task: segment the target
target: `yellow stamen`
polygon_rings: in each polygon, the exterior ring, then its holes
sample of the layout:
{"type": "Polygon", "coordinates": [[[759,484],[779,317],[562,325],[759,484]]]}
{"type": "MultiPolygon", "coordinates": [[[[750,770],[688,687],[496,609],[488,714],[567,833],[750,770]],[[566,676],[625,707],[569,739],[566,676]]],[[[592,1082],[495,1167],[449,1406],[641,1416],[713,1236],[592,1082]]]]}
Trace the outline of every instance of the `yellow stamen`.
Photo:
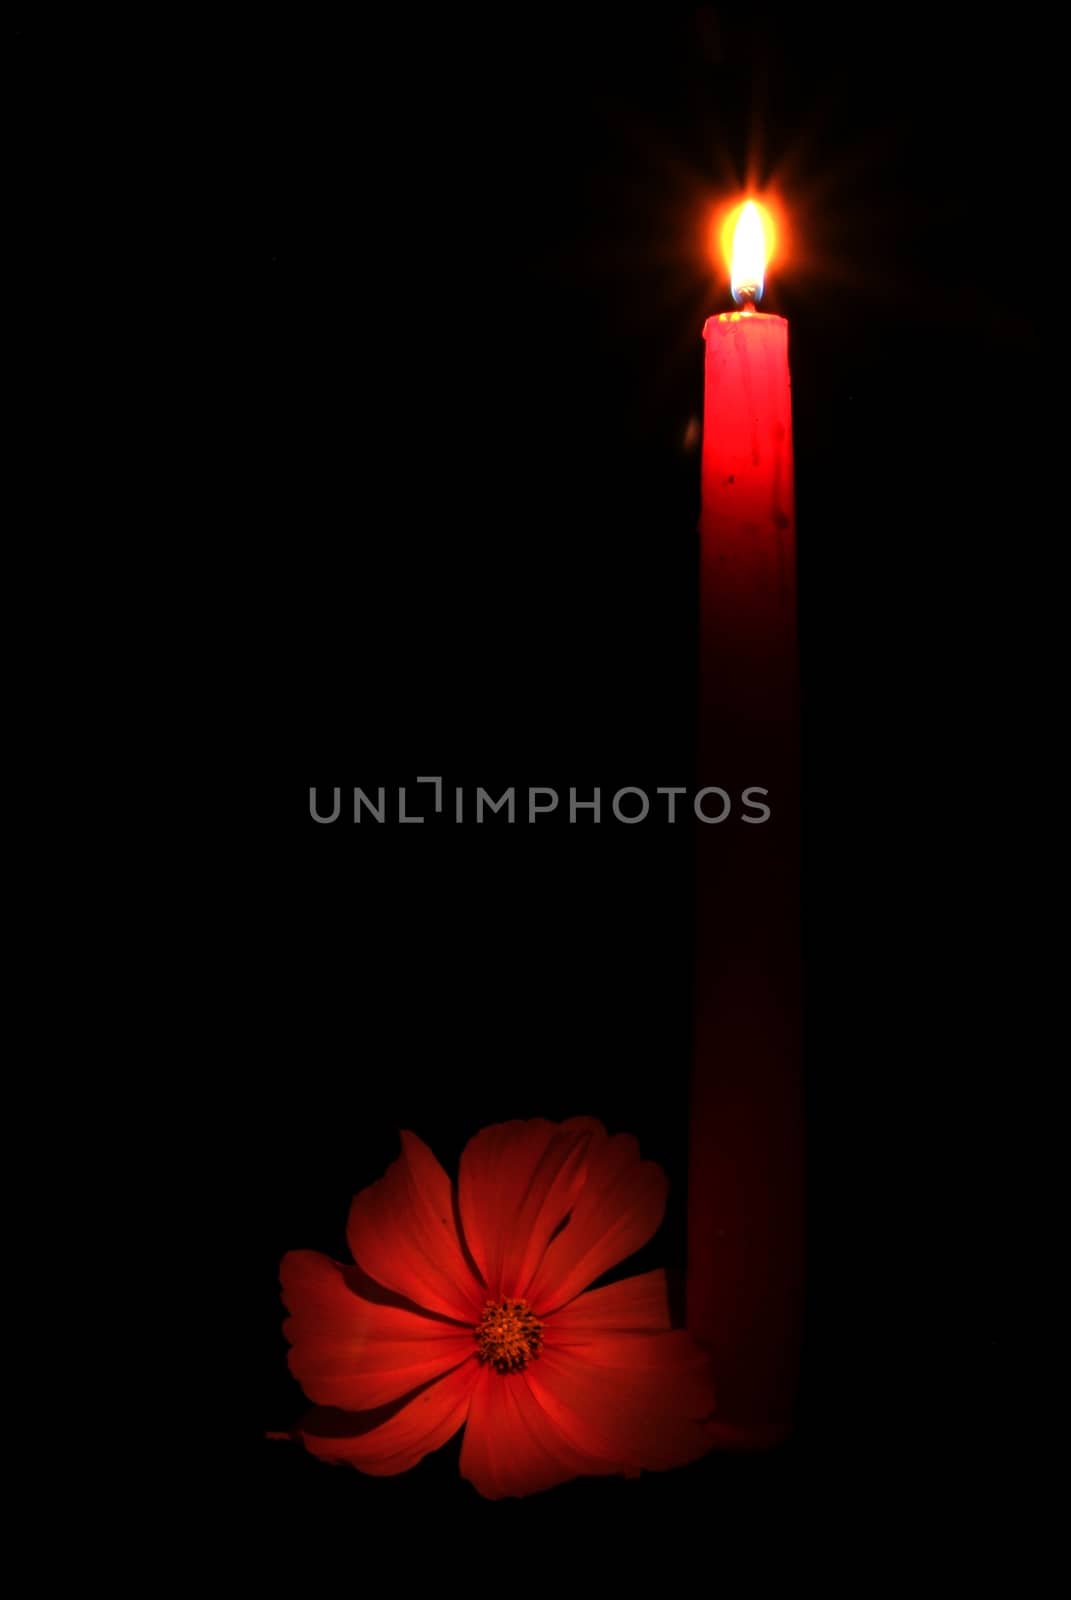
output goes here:
{"type": "Polygon", "coordinates": [[[502,1299],[486,1302],[483,1316],[475,1331],[479,1361],[490,1364],[501,1373],[515,1372],[523,1369],[530,1359],[536,1359],[542,1350],[542,1325],[534,1316],[527,1302],[522,1299],[502,1299]]]}

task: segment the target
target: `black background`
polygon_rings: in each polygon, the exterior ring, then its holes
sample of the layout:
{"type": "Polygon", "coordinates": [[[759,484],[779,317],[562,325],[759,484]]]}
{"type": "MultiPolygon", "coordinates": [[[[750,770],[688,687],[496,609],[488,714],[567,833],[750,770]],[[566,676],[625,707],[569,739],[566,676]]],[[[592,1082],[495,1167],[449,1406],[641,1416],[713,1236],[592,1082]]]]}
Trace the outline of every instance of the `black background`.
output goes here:
{"type": "Polygon", "coordinates": [[[182,1098],[196,1239],[180,1274],[200,1421],[188,1433],[190,1519],[201,1518],[214,1482],[243,1559],[314,1553],[320,1572],[432,1526],[461,1548],[504,1535],[526,1568],[579,1533],[593,1552],[648,1538],[666,1553],[688,1534],[786,1547],[892,1503],[906,1525],[921,1517],[936,1456],[969,1436],[979,1480],[1000,1470],[996,1447],[956,1397],[995,1359],[996,1334],[983,1316],[950,1340],[938,1328],[937,1300],[970,1303],[982,1227],[937,1220],[948,1187],[957,1218],[986,1196],[957,1186],[936,1108],[955,1102],[967,1144],[976,1101],[953,1029],[927,1021],[929,995],[948,986],[942,910],[962,840],[945,777],[988,694],[959,628],[1029,516],[1018,468],[1038,448],[1029,397],[1040,365],[1030,282],[1008,260],[1016,210],[1040,192],[1047,106],[1024,47],[982,29],[887,12],[839,17],[806,7],[787,20],[707,7],[673,13],[594,9],[589,14],[412,12],[345,25],[272,17],[141,51],[140,98],[164,95],[175,116],[142,192],[167,218],[152,298],[170,305],[163,341],[173,380],[161,423],[177,466],[164,491],[166,563],[189,600],[187,735],[196,771],[199,870],[176,1027],[195,1054],[182,1098]],[[506,1116],[592,1114],[639,1137],[673,1183],[665,1226],[636,1264],[682,1269],[691,999],[691,835],[680,825],[450,824],[318,827],[308,819],[309,785],[395,789],[432,773],[463,789],[690,784],[693,754],[699,451],[685,441],[701,406],[703,317],[727,303],[708,253],[708,218],[749,172],[777,184],[797,235],[765,303],[791,320],[804,708],[809,1274],[806,1356],[798,1425],[790,1445],[764,1458],[714,1456],[685,1472],[631,1483],[582,1481],[521,1504],[485,1505],[457,1475],[457,1441],[399,1480],[371,1480],[263,1438],[302,1413],[280,1331],[277,1261],[291,1247],[343,1255],[348,1199],[394,1159],[400,1126],[418,1131],[450,1169],[475,1129],[506,1116]]]}

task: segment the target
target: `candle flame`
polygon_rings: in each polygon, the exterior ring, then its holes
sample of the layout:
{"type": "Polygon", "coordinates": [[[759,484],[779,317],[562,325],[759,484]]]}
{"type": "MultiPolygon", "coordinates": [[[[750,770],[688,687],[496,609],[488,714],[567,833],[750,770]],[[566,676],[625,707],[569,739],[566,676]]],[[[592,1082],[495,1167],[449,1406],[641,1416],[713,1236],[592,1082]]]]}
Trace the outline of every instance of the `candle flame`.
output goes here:
{"type": "Polygon", "coordinates": [[[773,238],[773,225],[767,210],[753,200],[748,200],[737,211],[731,235],[731,283],[733,298],[737,303],[747,299],[757,302],[762,298],[766,269],[772,252],[773,238]]]}

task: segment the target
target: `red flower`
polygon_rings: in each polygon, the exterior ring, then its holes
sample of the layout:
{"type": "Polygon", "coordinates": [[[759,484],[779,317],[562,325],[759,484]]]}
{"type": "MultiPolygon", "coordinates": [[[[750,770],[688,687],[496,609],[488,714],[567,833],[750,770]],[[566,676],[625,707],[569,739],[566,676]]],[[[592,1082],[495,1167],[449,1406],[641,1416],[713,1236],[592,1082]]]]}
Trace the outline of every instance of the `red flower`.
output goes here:
{"type": "Polygon", "coordinates": [[[317,1407],[293,1432],[314,1455],[379,1475],[403,1473],[465,1426],[460,1472],[488,1499],[525,1495],[577,1476],[668,1469],[696,1459],[711,1446],[700,1422],[714,1408],[706,1358],[686,1332],[670,1330],[665,1275],[657,1270],[583,1294],[588,1284],[647,1242],[661,1222],[668,1182],[658,1165],[641,1159],[635,1138],[608,1133],[592,1118],[516,1121],[486,1128],[469,1141],[462,1155],[457,1193],[430,1149],[412,1133],[402,1132],[402,1153],[382,1178],[353,1199],[346,1236],[358,1268],[344,1266],[314,1251],[292,1251],[281,1266],[290,1370],[317,1407]]]}

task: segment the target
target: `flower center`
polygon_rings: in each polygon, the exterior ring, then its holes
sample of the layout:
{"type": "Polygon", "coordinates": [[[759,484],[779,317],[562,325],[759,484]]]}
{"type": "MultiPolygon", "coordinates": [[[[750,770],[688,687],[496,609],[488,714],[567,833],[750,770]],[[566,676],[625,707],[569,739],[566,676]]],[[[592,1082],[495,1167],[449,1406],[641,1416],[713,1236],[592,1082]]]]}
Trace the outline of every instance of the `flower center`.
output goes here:
{"type": "Polygon", "coordinates": [[[502,1299],[486,1302],[483,1315],[475,1330],[479,1361],[490,1364],[501,1373],[519,1371],[540,1354],[542,1347],[542,1325],[534,1316],[527,1302],[522,1299],[502,1299]]]}

